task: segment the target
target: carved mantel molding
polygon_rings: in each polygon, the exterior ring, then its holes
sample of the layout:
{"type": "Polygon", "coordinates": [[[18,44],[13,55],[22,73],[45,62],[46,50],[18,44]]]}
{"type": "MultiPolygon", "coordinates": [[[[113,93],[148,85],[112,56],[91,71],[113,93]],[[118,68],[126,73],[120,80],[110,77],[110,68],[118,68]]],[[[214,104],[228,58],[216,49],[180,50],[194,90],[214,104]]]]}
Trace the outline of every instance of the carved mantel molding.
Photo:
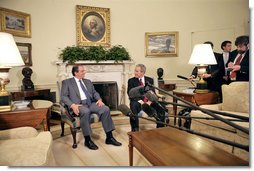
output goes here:
{"type": "MultiPolygon", "coordinates": [[[[122,61],[116,62],[112,60],[108,61],[102,61],[98,62],[94,61],[78,61],[74,63],[75,64],[84,65],[87,71],[85,77],[91,80],[92,81],[116,81],[118,86],[119,94],[119,99],[123,99],[124,101],[120,100],[120,103],[124,103],[128,102],[128,98],[126,92],[127,86],[127,82],[131,75],[132,75],[132,71],[130,69],[131,65],[135,64],[134,63],[133,61],[122,61]]],[[[58,81],[61,81],[68,78],[72,77],[71,69],[72,69],[73,64],[69,64],[67,62],[57,61],[55,63],[57,66],[57,73],[58,81]]]]}

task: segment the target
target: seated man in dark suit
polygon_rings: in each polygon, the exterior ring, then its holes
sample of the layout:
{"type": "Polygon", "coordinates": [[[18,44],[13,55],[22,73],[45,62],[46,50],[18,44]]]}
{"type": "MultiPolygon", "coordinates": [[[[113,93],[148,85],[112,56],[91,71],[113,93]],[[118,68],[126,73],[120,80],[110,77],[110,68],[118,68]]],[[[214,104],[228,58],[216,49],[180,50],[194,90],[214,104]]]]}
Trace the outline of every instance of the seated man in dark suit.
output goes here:
{"type": "MultiPolygon", "coordinates": [[[[153,79],[149,77],[145,76],[146,69],[145,65],[141,64],[138,64],[135,66],[134,77],[129,79],[128,82],[128,86],[127,90],[128,96],[131,89],[139,86],[143,86],[148,82],[153,85],[154,83],[153,79]]],[[[146,98],[145,100],[144,97],[139,97],[135,98],[130,98],[130,108],[132,112],[135,116],[135,119],[131,118],[130,117],[131,130],[132,132],[137,131],[139,131],[139,123],[138,114],[141,110],[141,105],[146,102],[146,98]]],[[[157,123],[157,127],[161,127],[161,125],[157,123]]]]}
{"type": "Polygon", "coordinates": [[[91,113],[96,113],[99,117],[102,123],[103,128],[106,134],[106,139],[105,144],[111,144],[117,146],[121,146],[121,143],[119,142],[113,137],[112,132],[115,128],[115,127],[110,114],[110,110],[108,106],[104,105],[101,98],[99,94],[95,89],[91,81],[84,78],[86,71],[82,65],[77,65],[72,67],[72,73],[74,77],[69,79],[63,80],[62,84],[61,97],[61,101],[65,104],[71,109],[72,109],[75,114],[80,117],[80,123],[83,134],[85,138],[85,144],[89,149],[96,150],[99,148],[91,139],[91,135],[92,131],[90,125],[90,117],[91,113]]]}
{"type": "Polygon", "coordinates": [[[235,39],[235,44],[237,47],[237,49],[233,51],[230,57],[227,65],[228,67],[228,71],[230,71],[230,81],[249,81],[249,36],[240,36],[235,39]]]}

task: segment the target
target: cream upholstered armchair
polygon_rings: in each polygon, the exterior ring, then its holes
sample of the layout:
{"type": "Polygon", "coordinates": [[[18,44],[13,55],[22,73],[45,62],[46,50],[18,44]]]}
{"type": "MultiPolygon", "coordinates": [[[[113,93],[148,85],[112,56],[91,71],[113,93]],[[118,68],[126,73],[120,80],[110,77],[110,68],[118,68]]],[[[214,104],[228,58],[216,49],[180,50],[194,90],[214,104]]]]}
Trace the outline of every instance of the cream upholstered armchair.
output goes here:
{"type": "Polygon", "coordinates": [[[5,130],[0,130],[0,165],[3,166],[55,166],[55,161],[54,156],[52,150],[52,134],[48,131],[38,133],[36,129],[31,127],[21,127],[5,130]]]}
{"type": "MultiPolygon", "coordinates": [[[[223,102],[219,104],[207,105],[201,105],[200,107],[207,109],[220,111],[247,117],[249,117],[249,82],[233,82],[228,85],[222,85],[222,92],[223,102]]],[[[242,144],[247,145],[249,144],[249,135],[238,130],[218,120],[206,120],[192,119],[191,129],[218,137],[242,144]]],[[[231,146],[227,145],[211,140],[213,143],[227,151],[232,153],[245,160],[249,160],[249,154],[247,151],[231,146]]],[[[193,117],[211,117],[199,111],[192,110],[191,115],[193,117]]],[[[249,129],[249,122],[242,122],[232,121],[235,123],[243,127],[249,129]]],[[[227,119],[237,119],[228,116],[218,115],[227,119]]]]}

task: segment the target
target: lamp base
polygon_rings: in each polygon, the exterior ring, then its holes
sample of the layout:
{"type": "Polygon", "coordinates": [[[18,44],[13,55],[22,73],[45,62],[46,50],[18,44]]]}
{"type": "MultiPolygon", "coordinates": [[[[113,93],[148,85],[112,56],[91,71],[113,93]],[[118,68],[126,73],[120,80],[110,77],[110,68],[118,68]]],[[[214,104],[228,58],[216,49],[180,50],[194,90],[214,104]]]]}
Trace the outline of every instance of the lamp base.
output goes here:
{"type": "Polygon", "coordinates": [[[199,94],[203,93],[207,93],[211,90],[208,89],[207,82],[202,79],[196,84],[196,88],[194,92],[199,94]]]}
{"type": "Polygon", "coordinates": [[[211,91],[208,89],[196,89],[195,88],[194,93],[200,94],[205,93],[209,93],[211,91]]]}

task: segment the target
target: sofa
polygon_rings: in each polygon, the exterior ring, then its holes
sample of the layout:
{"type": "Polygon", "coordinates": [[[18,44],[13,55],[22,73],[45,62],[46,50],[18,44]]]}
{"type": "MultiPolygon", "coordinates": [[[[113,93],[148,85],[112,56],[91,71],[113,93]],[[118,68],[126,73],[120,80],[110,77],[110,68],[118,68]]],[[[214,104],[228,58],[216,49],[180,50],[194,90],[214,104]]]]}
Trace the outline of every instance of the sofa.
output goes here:
{"type": "Polygon", "coordinates": [[[28,127],[21,127],[5,130],[0,130],[0,165],[3,166],[55,166],[55,161],[54,156],[52,150],[52,136],[49,131],[41,132],[37,132],[36,128],[28,127]]]}
{"type": "MultiPolygon", "coordinates": [[[[249,82],[233,82],[228,85],[222,85],[222,97],[223,99],[222,103],[210,105],[202,105],[199,107],[203,108],[223,112],[225,112],[242,116],[249,117],[249,82]]],[[[223,122],[218,120],[200,119],[196,119],[192,118],[191,128],[192,130],[210,135],[224,139],[241,144],[249,145],[249,134],[243,132],[223,122]]],[[[249,162],[249,152],[245,150],[238,148],[222,143],[213,140],[209,140],[217,146],[249,162]]],[[[201,117],[212,118],[212,117],[198,110],[192,110],[191,114],[190,112],[191,117],[201,117]]],[[[242,122],[232,121],[232,122],[245,128],[249,131],[249,122],[242,122]]],[[[215,114],[227,119],[237,119],[231,117],[215,114]]]]}

